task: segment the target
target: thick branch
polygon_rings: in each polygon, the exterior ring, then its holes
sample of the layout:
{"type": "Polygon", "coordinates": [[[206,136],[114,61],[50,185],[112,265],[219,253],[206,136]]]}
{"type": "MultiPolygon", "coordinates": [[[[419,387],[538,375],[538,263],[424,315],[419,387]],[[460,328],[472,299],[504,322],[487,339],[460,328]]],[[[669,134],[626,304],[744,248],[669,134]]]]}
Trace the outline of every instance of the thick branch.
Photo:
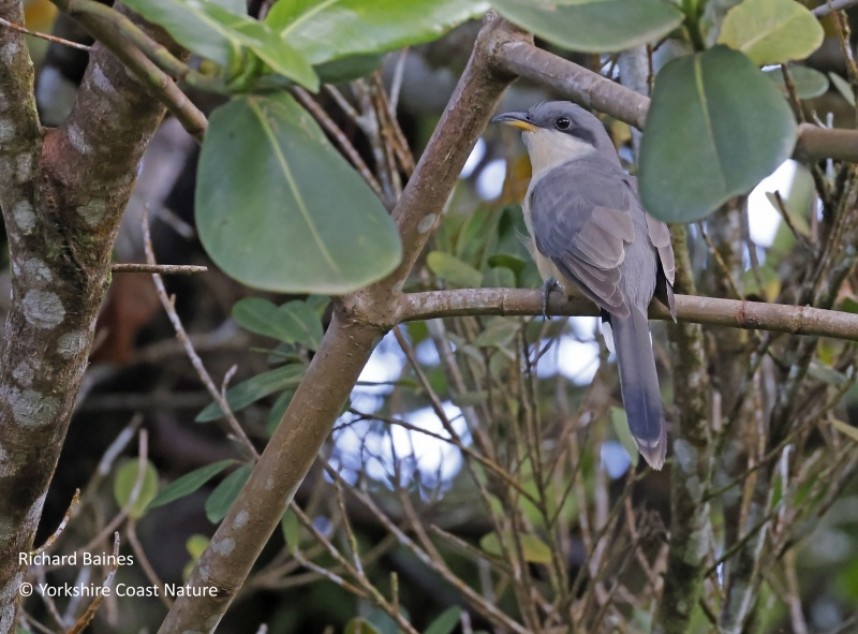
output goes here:
{"type": "MultiPolygon", "coordinates": [[[[643,130],[651,99],[583,67],[538,48],[524,41],[514,41],[505,44],[498,50],[495,62],[497,69],[524,77],[544,86],[548,89],[580,104],[608,114],[643,130]]],[[[808,124],[801,124],[793,156],[798,160],[811,161],[829,158],[857,162],[858,158],[858,130],[844,129],[828,129],[808,124]]]]}
{"type": "MultiPolygon", "coordinates": [[[[673,464],[671,472],[671,507],[669,549],[664,587],[653,629],[654,634],[680,634],[687,632],[702,588],[703,576],[710,545],[709,506],[705,497],[711,485],[712,464],[710,407],[711,389],[702,329],[696,325],[681,323],[669,327],[668,334],[675,351],[674,382],[676,427],[673,431],[673,464]]],[[[689,255],[686,228],[680,225],[671,228],[672,240],[677,258],[676,287],[680,292],[695,293],[695,288],[689,255]]],[[[697,299],[686,295],[682,299],[697,299]]]]}
{"type": "MultiPolygon", "coordinates": [[[[678,321],[683,322],[782,332],[797,335],[813,335],[858,341],[858,315],[842,312],[808,307],[683,295],[676,295],[678,321]]],[[[487,288],[427,292],[408,294],[402,297],[397,315],[400,321],[406,321],[467,315],[539,315],[542,311],[542,291],[517,289],[487,288]]],[[[549,313],[553,315],[598,315],[598,309],[589,301],[580,297],[562,298],[554,294],[549,302],[549,313]]],[[[664,320],[670,319],[667,310],[655,301],[650,308],[650,318],[664,320]]]]}
{"type": "MultiPolygon", "coordinates": [[[[87,362],[97,314],[109,281],[112,248],[121,215],[129,199],[140,158],[165,109],[99,44],[92,48],[90,63],[72,111],[63,127],[49,130],[42,144],[35,117],[26,49],[19,33],[0,29],[0,56],[9,55],[0,62],[0,104],[14,104],[11,115],[0,106],[0,117],[12,116],[11,128],[36,141],[35,148],[1,142],[0,169],[9,170],[0,177],[0,193],[10,250],[13,294],[0,347],[0,535],[0,634],[15,629],[15,599],[24,571],[18,567],[18,553],[31,550],[48,486],[53,474],[87,362]]],[[[0,16],[17,21],[21,18],[9,8],[17,3],[0,0],[0,16]]]]}
{"type": "Polygon", "coordinates": [[[482,131],[509,77],[498,77],[489,66],[489,49],[503,38],[521,37],[504,22],[491,17],[477,40],[472,57],[427,148],[394,211],[403,238],[404,256],[401,267],[388,279],[338,301],[335,316],[305,376],[243,490],[218,529],[191,575],[190,585],[217,588],[217,597],[176,600],[159,632],[213,631],[222,617],[306,475],[377,341],[392,324],[397,295],[390,290],[400,287],[437,224],[442,209],[477,138],[482,131]]]}

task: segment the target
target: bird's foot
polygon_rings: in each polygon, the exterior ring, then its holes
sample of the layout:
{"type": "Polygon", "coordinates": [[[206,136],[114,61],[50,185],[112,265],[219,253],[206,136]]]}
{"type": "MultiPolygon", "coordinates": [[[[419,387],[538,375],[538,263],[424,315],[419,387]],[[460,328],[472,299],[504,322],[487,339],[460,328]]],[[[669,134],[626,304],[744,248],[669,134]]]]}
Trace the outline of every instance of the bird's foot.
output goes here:
{"type": "Polygon", "coordinates": [[[544,282],[542,288],[543,294],[542,311],[542,315],[546,320],[549,319],[548,312],[549,301],[551,293],[555,291],[559,291],[563,288],[554,277],[549,277],[544,282]]]}

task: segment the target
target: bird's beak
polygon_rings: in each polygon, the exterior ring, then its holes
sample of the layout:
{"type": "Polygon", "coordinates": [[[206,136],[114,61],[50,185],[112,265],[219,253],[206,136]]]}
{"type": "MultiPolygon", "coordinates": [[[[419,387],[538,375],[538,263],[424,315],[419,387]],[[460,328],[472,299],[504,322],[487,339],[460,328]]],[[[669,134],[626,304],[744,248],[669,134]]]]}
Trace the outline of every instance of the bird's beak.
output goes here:
{"type": "Polygon", "coordinates": [[[492,123],[501,123],[515,127],[528,132],[532,132],[538,129],[532,122],[529,113],[525,112],[510,112],[498,115],[491,119],[492,123]]]}

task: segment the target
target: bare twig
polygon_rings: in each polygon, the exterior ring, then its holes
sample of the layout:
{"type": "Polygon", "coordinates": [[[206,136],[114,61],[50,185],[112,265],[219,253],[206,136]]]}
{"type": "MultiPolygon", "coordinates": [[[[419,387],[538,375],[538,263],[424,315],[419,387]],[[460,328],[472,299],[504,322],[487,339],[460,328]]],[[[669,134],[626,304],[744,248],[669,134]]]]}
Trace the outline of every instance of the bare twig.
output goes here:
{"type": "Polygon", "coordinates": [[[133,263],[115,263],[110,266],[113,273],[157,273],[163,275],[186,275],[207,272],[209,267],[196,265],[173,265],[133,263]]]}
{"type": "MultiPolygon", "coordinates": [[[[813,335],[858,341],[858,315],[842,312],[811,307],[685,295],[676,295],[677,321],[749,329],[759,329],[801,335],[813,335]]],[[[401,296],[398,314],[399,321],[409,321],[466,315],[540,315],[542,310],[543,293],[538,290],[504,289],[481,288],[413,293],[401,296]]],[[[551,295],[549,306],[552,315],[599,315],[596,306],[582,298],[564,298],[551,295]]],[[[668,320],[670,316],[666,308],[655,302],[650,306],[650,318],[668,320]]]]}
{"type": "MultiPolygon", "coordinates": [[[[523,41],[503,43],[495,52],[494,64],[500,70],[522,76],[548,88],[551,92],[605,113],[643,130],[646,117],[650,104],[650,99],[585,68],[523,41]]],[[[798,130],[798,138],[793,154],[795,159],[812,161],[827,158],[858,161],[858,130],[844,129],[828,129],[809,124],[800,124],[798,130]]]]}
{"type": "Polygon", "coordinates": [[[64,515],[62,520],[53,533],[45,540],[44,544],[32,552],[33,555],[37,555],[50,549],[63,532],[71,519],[80,501],[80,489],[75,489],[75,492],[67,510],[64,515]]]}
{"type": "Polygon", "coordinates": [[[291,90],[298,100],[314,117],[320,123],[327,133],[331,135],[341,149],[374,192],[380,196],[382,192],[381,187],[377,180],[352,144],[339,127],[311,95],[301,87],[296,86],[291,90]]]}
{"type": "Polygon", "coordinates": [[[114,536],[113,555],[111,562],[110,571],[102,584],[103,592],[99,593],[94,597],[92,602],[88,605],[84,613],[77,621],[72,628],[68,630],[67,634],[79,634],[85,631],[94,618],[105,596],[109,595],[108,589],[112,587],[114,578],[119,565],[119,533],[115,531],[114,536]]]}
{"type": "Polygon", "coordinates": [[[844,10],[858,4],[858,0],[830,0],[825,4],[813,9],[812,12],[815,16],[820,18],[825,16],[834,11],[844,10]]]}
{"type": "Polygon", "coordinates": [[[91,49],[89,46],[49,34],[31,30],[23,26],[0,17],[0,26],[1,26],[38,38],[57,44],[73,48],[87,52],[91,49]]]}
{"type": "MultiPolygon", "coordinates": [[[[152,277],[160,300],[176,332],[177,337],[182,344],[188,357],[201,380],[210,394],[222,411],[227,422],[227,429],[234,436],[245,455],[255,460],[259,455],[252,443],[236,418],[225,398],[212,379],[194,348],[175,309],[173,301],[168,295],[159,274],[153,272],[152,277]]],[[[144,212],[142,223],[143,237],[147,263],[152,266],[156,265],[149,229],[148,214],[144,212]]]]}

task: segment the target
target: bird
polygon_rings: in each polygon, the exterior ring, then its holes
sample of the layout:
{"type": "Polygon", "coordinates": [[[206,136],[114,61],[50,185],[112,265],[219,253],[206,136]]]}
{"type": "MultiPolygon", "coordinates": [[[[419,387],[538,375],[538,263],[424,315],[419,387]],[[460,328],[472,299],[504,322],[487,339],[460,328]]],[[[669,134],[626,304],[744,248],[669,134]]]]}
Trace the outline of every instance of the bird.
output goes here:
{"type": "Polygon", "coordinates": [[[532,178],[522,206],[530,241],[529,248],[545,284],[545,307],[552,288],[559,285],[568,296],[577,288],[600,308],[605,338],[616,354],[622,399],[631,432],[640,454],[654,470],[662,469],[668,448],[665,418],[648,323],[648,307],[654,296],[659,299],[676,319],[674,296],[675,262],[667,226],[647,213],[638,196],[636,179],[624,171],[614,144],[599,119],[582,107],[567,101],[549,101],[535,105],[525,112],[508,112],[494,117],[491,121],[519,128],[532,165],[532,178]]]}

